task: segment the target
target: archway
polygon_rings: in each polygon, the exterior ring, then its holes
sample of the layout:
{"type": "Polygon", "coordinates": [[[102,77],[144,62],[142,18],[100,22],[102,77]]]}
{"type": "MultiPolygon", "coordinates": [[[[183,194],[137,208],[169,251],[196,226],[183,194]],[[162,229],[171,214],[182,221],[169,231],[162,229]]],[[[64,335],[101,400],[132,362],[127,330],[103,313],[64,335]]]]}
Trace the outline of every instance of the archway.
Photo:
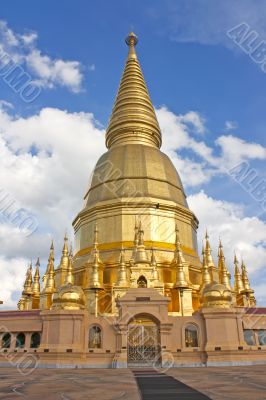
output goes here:
{"type": "Polygon", "coordinates": [[[159,322],[149,315],[143,315],[145,314],[136,316],[129,322],[128,327],[127,345],[128,353],[128,367],[143,367],[152,366],[161,367],[161,358],[160,335],[160,329],[159,322]]]}

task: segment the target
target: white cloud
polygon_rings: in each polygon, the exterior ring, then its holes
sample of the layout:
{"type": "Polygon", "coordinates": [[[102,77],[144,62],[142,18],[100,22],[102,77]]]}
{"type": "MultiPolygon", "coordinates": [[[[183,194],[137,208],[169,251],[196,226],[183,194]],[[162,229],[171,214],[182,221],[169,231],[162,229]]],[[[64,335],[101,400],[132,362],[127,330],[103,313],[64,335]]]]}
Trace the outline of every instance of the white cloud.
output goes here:
{"type": "Polygon", "coordinates": [[[42,87],[50,89],[59,86],[65,87],[71,91],[76,93],[81,91],[83,76],[81,71],[82,67],[80,62],[60,59],[56,59],[44,54],[36,47],[36,43],[38,36],[36,32],[29,32],[22,34],[15,33],[8,27],[6,22],[0,20],[0,49],[3,52],[8,54],[14,62],[25,65],[27,72],[32,73],[32,79],[42,87]]]}
{"type": "MultiPolygon", "coordinates": [[[[104,150],[104,134],[90,113],[70,113],[57,109],[45,108],[38,114],[27,118],[17,117],[12,117],[2,110],[0,112],[0,177],[1,187],[23,208],[31,215],[32,213],[38,220],[38,229],[34,234],[27,236],[5,218],[4,222],[0,212],[0,231],[1,253],[9,259],[11,264],[9,278],[13,268],[13,259],[20,257],[26,259],[35,258],[40,255],[43,270],[46,265],[51,237],[55,239],[56,256],[60,257],[64,232],[66,227],[72,238],[72,220],[82,207],[82,201],[87,185],[88,180],[95,163],[104,150]]],[[[7,294],[2,294],[3,300],[11,302],[7,294]]],[[[20,290],[22,285],[17,285],[15,289],[20,290]]]]}
{"type": "Polygon", "coordinates": [[[16,257],[9,259],[0,255],[0,263],[1,285],[1,289],[0,300],[4,301],[4,305],[1,305],[1,309],[5,308],[9,308],[16,309],[18,299],[13,296],[19,289],[23,287],[28,260],[20,257],[16,257]]]}
{"type": "Polygon", "coordinates": [[[245,217],[243,205],[225,201],[217,200],[207,195],[203,190],[198,193],[188,196],[188,202],[191,208],[198,218],[200,222],[199,230],[198,234],[200,246],[207,227],[213,247],[214,256],[216,257],[218,249],[219,237],[221,238],[227,259],[228,266],[232,268],[234,251],[245,260],[251,275],[265,267],[266,253],[266,223],[256,217],[245,217]]]}
{"type": "Polygon", "coordinates": [[[237,137],[230,135],[227,136],[223,135],[216,139],[215,143],[219,145],[221,149],[221,156],[224,161],[224,165],[228,165],[231,166],[235,165],[244,160],[251,160],[253,159],[262,160],[266,159],[266,148],[259,144],[255,143],[249,143],[237,137]]]}
{"type": "Polygon", "coordinates": [[[227,174],[229,169],[245,160],[266,160],[266,148],[259,144],[247,142],[233,135],[222,135],[215,140],[213,148],[208,145],[205,138],[201,137],[201,141],[194,133],[196,131],[204,134],[207,131],[204,118],[193,110],[183,115],[176,115],[165,107],[161,107],[156,112],[163,135],[163,143],[162,150],[170,156],[180,174],[185,186],[198,186],[208,182],[216,175],[227,174]],[[183,154],[183,150],[191,152],[189,157],[183,154]]]}

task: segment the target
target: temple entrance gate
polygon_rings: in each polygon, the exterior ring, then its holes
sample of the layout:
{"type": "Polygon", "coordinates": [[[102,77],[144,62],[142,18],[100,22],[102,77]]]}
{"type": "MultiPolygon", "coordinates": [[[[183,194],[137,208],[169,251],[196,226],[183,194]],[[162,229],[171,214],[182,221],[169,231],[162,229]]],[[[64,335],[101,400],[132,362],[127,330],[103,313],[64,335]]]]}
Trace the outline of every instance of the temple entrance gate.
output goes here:
{"type": "Polygon", "coordinates": [[[127,347],[128,351],[128,367],[149,367],[153,366],[160,367],[161,365],[161,355],[160,336],[160,332],[159,325],[152,319],[146,316],[142,316],[140,315],[132,320],[128,325],[127,347]]]}

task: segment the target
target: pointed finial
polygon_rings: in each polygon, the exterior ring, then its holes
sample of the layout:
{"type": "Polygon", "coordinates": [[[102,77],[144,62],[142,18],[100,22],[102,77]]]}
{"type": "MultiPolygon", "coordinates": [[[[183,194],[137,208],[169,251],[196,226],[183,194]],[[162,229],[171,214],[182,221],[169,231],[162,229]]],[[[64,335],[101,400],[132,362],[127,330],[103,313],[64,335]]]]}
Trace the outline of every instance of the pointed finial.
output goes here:
{"type": "Polygon", "coordinates": [[[126,37],[126,39],[125,40],[127,45],[129,46],[128,59],[137,59],[137,56],[135,50],[135,46],[137,45],[138,41],[138,39],[136,35],[132,32],[126,37]]]}
{"type": "Polygon", "coordinates": [[[127,45],[133,47],[131,46],[136,46],[138,42],[138,39],[134,32],[130,32],[126,38],[125,37],[125,41],[127,45]]]}
{"type": "Polygon", "coordinates": [[[209,238],[208,231],[206,227],[205,239],[208,240],[209,238]]]}
{"type": "Polygon", "coordinates": [[[54,245],[53,238],[51,242],[50,250],[54,250],[54,245]]]}

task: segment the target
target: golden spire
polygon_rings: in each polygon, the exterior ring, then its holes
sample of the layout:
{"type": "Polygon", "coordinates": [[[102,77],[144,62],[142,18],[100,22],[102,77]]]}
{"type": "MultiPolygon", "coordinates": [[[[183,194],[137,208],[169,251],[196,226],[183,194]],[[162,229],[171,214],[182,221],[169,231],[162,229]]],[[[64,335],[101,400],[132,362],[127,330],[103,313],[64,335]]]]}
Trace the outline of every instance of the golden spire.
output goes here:
{"type": "Polygon", "coordinates": [[[206,251],[203,243],[202,250],[202,255],[203,259],[202,262],[202,281],[201,288],[205,287],[207,284],[211,283],[212,280],[211,277],[209,270],[209,269],[206,258],[206,251]]]}
{"type": "Polygon", "coordinates": [[[125,67],[109,123],[106,133],[106,143],[107,149],[116,144],[139,143],[149,145],[155,147],[160,148],[161,144],[161,134],[158,122],[154,110],[144,79],[135,49],[138,39],[132,31],[126,38],[126,43],[129,47],[128,55],[125,67]]]}
{"type": "Polygon", "coordinates": [[[150,262],[148,257],[144,243],[144,229],[143,231],[141,220],[139,220],[138,230],[137,235],[137,247],[135,251],[133,251],[133,261],[135,264],[140,263],[148,263],[150,262]]]}
{"type": "Polygon", "coordinates": [[[235,253],[234,258],[235,271],[234,274],[234,289],[237,294],[239,294],[242,290],[243,292],[244,287],[241,275],[239,270],[238,261],[236,254],[235,253]]]}
{"type": "Polygon", "coordinates": [[[151,263],[153,279],[157,282],[159,281],[159,276],[157,267],[157,263],[156,261],[154,248],[152,248],[151,255],[151,263]]]}
{"type": "Polygon", "coordinates": [[[65,233],[64,240],[64,244],[63,246],[61,259],[60,264],[60,268],[65,269],[69,268],[68,267],[68,240],[67,233],[65,233]]]}
{"type": "Polygon", "coordinates": [[[211,275],[211,279],[213,282],[213,268],[215,267],[213,259],[211,252],[211,248],[209,240],[209,237],[207,229],[206,228],[205,241],[205,259],[206,263],[209,268],[211,275]]]}
{"type": "Polygon", "coordinates": [[[98,232],[97,223],[95,223],[94,232],[94,246],[92,252],[91,265],[92,263],[92,271],[91,278],[90,287],[97,288],[101,287],[99,269],[101,262],[99,255],[98,244],[98,232]]]}
{"type": "Polygon", "coordinates": [[[252,289],[250,287],[250,283],[248,277],[246,266],[243,260],[242,261],[241,267],[242,273],[242,281],[244,288],[244,290],[248,290],[252,289]]]}
{"type": "Polygon", "coordinates": [[[54,248],[53,239],[51,242],[50,251],[48,259],[47,267],[45,272],[42,278],[43,285],[42,286],[44,290],[45,290],[47,282],[48,275],[50,266],[50,261],[53,260],[54,262],[54,248]]]}
{"type": "Polygon", "coordinates": [[[179,235],[179,231],[177,225],[176,226],[176,247],[174,259],[174,263],[176,267],[176,282],[175,286],[180,288],[184,287],[188,287],[188,283],[185,277],[184,266],[184,262],[185,262],[181,248],[181,245],[179,235]]]}
{"type": "Polygon", "coordinates": [[[73,267],[73,257],[72,246],[70,246],[70,248],[68,256],[68,265],[67,272],[65,280],[65,284],[69,284],[73,285],[74,284],[73,267]]]}
{"type": "Polygon", "coordinates": [[[46,279],[45,292],[53,292],[55,289],[55,281],[54,276],[55,278],[54,263],[54,251],[53,242],[52,242],[50,250],[50,254],[49,256],[47,268],[46,279]]]}
{"type": "Polygon", "coordinates": [[[126,269],[125,258],[125,253],[123,247],[120,253],[120,257],[118,273],[117,286],[124,287],[128,287],[127,273],[126,269]]]}
{"type": "Polygon", "coordinates": [[[242,282],[244,287],[243,292],[246,297],[246,305],[251,306],[255,306],[256,304],[256,300],[254,295],[254,291],[250,286],[250,284],[247,271],[246,266],[243,260],[242,261],[241,268],[242,272],[241,276],[242,278],[242,282]]]}
{"type": "Polygon", "coordinates": [[[224,284],[227,288],[231,290],[230,279],[229,277],[230,275],[228,271],[227,267],[225,263],[225,259],[223,251],[223,247],[221,241],[221,239],[219,243],[218,258],[219,277],[219,279],[221,284],[224,284]]]}
{"type": "Polygon", "coordinates": [[[40,294],[40,274],[39,270],[40,266],[40,261],[38,256],[36,263],[36,268],[34,276],[34,281],[32,287],[33,294],[38,295],[40,294]]]}
{"type": "Polygon", "coordinates": [[[31,262],[28,268],[26,273],[26,277],[24,285],[24,293],[27,294],[31,294],[32,292],[32,281],[33,283],[32,276],[32,262],[31,262]]]}

